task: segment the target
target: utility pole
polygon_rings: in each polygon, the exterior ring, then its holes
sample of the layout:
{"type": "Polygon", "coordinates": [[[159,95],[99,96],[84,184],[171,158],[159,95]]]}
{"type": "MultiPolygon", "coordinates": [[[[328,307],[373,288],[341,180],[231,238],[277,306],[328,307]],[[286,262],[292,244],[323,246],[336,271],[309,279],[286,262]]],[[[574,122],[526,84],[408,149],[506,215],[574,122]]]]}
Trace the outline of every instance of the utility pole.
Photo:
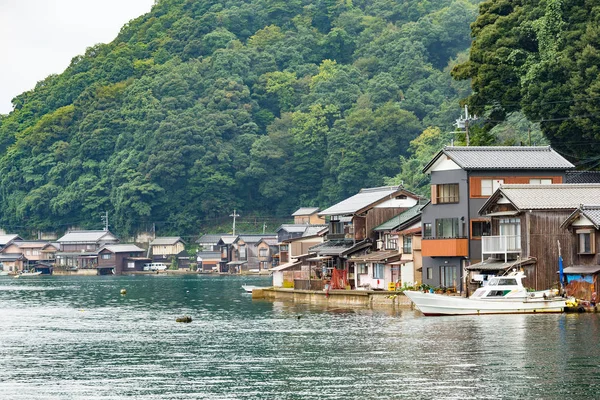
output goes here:
{"type": "Polygon", "coordinates": [[[477,120],[477,116],[475,115],[471,116],[468,112],[468,107],[469,106],[465,105],[465,116],[463,119],[462,114],[459,119],[457,119],[454,125],[458,128],[461,129],[465,129],[465,132],[466,146],[469,146],[470,142],[469,131],[469,122],[477,120]]]}
{"type": "Polygon", "coordinates": [[[101,220],[103,221],[104,225],[104,231],[108,231],[109,226],[108,211],[105,211],[104,214],[101,214],[101,220]]]}
{"type": "Polygon", "coordinates": [[[233,214],[231,214],[228,216],[233,217],[233,236],[235,236],[236,222],[236,217],[239,217],[240,215],[236,213],[236,212],[235,208],[233,214]]]}
{"type": "Polygon", "coordinates": [[[261,233],[265,234],[266,229],[267,225],[266,223],[263,223],[263,232],[261,233]]]}

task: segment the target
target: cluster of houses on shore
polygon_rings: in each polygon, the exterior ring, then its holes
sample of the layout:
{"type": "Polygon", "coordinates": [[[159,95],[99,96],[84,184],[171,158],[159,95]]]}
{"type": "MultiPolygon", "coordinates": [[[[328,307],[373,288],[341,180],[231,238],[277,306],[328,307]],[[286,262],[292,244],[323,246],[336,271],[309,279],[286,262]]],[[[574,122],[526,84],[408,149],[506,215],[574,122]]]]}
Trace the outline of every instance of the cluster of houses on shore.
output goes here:
{"type": "Polygon", "coordinates": [[[492,277],[517,268],[526,270],[525,286],[540,290],[559,286],[559,258],[564,266],[564,284],[571,295],[586,299],[598,291],[598,276],[600,269],[600,173],[576,171],[573,165],[550,147],[466,147],[446,146],[423,169],[431,178],[431,198],[427,199],[399,186],[368,188],[324,210],[314,207],[303,207],[292,214],[295,222],[281,225],[274,233],[252,234],[207,234],[197,239],[198,251],[194,254],[186,254],[184,241],[178,237],[159,237],[151,241],[146,250],[133,244],[123,244],[109,231],[71,231],[55,241],[26,241],[15,235],[0,235],[0,260],[4,270],[12,273],[33,268],[43,272],[59,271],[104,274],[143,271],[149,263],[163,263],[171,268],[210,273],[258,273],[273,274],[273,286],[301,290],[344,289],[367,290],[395,290],[402,287],[428,286],[468,294],[492,277]]]}
{"type": "Polygon", "coordinates": [[[315,211],[316,216],[327,218],[327,226],[316,225],[314,229],[306,228],[308,233],[280,240],[280,264],[272,269],[274,286],[319,290],[325,281],[334,289],[375,289],[392,290],[399,287],[429,286],[468,295],[492,276],[503,274],[514,269],[523,269],[527,276],[523,284],[533,289],[541,290],[560,286],[559,259],[564,267],[563,284],[570,295],[585,299],[598,292],[598,276],[600,269],[600,173],[576,171],[574,166],[550,147],[462,147],[448,146],[439,151],[423,170],[431,179],[431,199],[425,199],[401,187],[384,187],[364,189],[357,194],[323,211],[315,211]]]}

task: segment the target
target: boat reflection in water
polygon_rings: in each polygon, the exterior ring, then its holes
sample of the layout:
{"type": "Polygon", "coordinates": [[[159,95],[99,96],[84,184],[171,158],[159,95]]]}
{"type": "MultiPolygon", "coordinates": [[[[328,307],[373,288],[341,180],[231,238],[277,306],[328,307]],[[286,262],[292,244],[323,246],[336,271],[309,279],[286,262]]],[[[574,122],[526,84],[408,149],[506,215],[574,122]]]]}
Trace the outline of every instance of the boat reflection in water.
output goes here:
{"type": "Polygon", "coordinates": [[[563,312],[566,306],[567,299],[559,296],[557,291],[551,290],[532,292],[528,292],[521,282],[525,275],[519,270],[504,276],[490,278],[487,285],[476,290],[469,298],[441,295],[416,291],[404,291],[405,295],[410,298],[417,308],[426,316],[451,315],[494,314],[517,313],[563,312]]]}

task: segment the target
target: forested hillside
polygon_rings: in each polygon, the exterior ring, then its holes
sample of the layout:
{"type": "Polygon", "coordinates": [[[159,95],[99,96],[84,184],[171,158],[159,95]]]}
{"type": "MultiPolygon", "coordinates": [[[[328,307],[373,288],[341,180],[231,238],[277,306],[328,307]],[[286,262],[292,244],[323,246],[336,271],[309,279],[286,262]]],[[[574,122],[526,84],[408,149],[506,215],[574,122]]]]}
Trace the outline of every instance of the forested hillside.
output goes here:
{"type": "Polygon", "coordinates": [[[473,93],[468,100],[473,110],[486,117],[488,130],[504,120],[513,112],[520,111],[531,121],[538,121],[543,132],[557,150],[578,163],[583,169],[600,169],[600,69],[600,5],[599,1],[574,0],[487,0],[481,4],[480,15],[472,26],[473,44],[469,60],[454,68],[453,75],[460,79],[472,79],[473,93]]]}
{"type": "Polygon", "coordinates": [[[449,70],[460,61],[466,61],[470,42],[470,23],[476,20],[478,0],[233,0],[159,0],[151,12],[128,23],[113,42],[90,47],[84,55],[76,56],[63,74],[50,76],[13,100],[14,111],[0,119],[0,226],[14,231],[64,229],[68,226],[99,227],[99,214],[108,210],[113,231],[128,235],[156,222],[161,233],[195,233],[207,219],[230,214],[233,209],[278,216],[291,214],[298,206],[328,206],[362,188],[405,180],[408,187],[423,185],[413,172],[422,168],[423,144],[444,144],[460,111],[459,100],[469,94],[469,81],[453,81],[449,70]],[[409,148],[409,143],[425,130],[425,134],[409,148]]]}

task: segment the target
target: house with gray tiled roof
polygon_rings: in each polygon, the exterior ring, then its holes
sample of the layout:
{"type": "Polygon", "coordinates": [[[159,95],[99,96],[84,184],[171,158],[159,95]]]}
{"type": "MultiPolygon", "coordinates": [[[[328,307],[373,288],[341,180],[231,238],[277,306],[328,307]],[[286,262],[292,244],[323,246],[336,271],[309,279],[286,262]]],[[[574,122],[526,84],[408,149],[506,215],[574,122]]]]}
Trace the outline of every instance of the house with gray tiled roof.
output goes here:
{"type": "Polygon", "coordinates": [[[117,244],[120,240],[109,231],[103,230],[73,230],[68,232],[56,241],[60,246],[59,250],[56,254],[56,265],[68,269],[94,269],[98,264],[98,256],[97,251],[103,246],[109,244],[117,244]]]}
{"type": "Polygon", "coordinates": [[[597,247],[599,239],[596,235],[600,221],[600,206],[585,204],[597,204],[600,199],[600,184],[573,184],[535,185],[516,184],[501,186],[485,203],[480,210],[481,217],[491,218],[490,235],[482,239],[482,265],[474,264],[468,268],[473,271],[492,270],[499,270],[522,266],[527,276],[524,285],[539,289],[559,286],[558,259],[560,251],[566,271],[579,272],[586,266],[595,269],[598,263],[597,247]]]}
{"type": "Polygon", "coordinates": [[[594,205],[581,205],[562,223],[561,227],[567,230],[570,234],[575,244],[571,249],[572,262],[565,265],[564,271],[566,282],[566,289],[568,294],[574,296],[579,299],[590,300],[595,292],[596,299],[600,297],[600,204],[594,205]]]}
{"type": "MultiPolygon", "coordinates": [[[[464,271],[468,266],[482,261],[482,239],[492,235],[491,216],[479,216],[479,210],[488,199],[502,184],[530,184],[534,185],[561,184],[565,182],[566,171],[575,169],[573,165],[549,146],[533,147],[502,147],[476,146],[468,147],[446,146],[436,154],[422,171],[431,177],[431,201],[422,211],[422,231],[423,283],[436,287],[446,287],[462,291],[466,289],[467,275],[464,271]]],[[[509,214],[503,218],[503,229],[516,229],[509,214]]]]}
{"type": "MultiPolygon", "coordinates": [[[[389,266],[393,280],[401,286],[413,286],[418,282],[422,281],[421,273],[422,269],[421,242],[421,211],[426,203],[422,202],[403,212],[373,229],[378,234],[377,245],[378,251],[385,251],[399,254],[398,259],[390,259],[389,266]]],[[[370,273],[370,267],[367,263],[365,275],[356,278],[364,280],[356,285],[361,286],[373,279],[370,273]]]]}
{"type": "Polygon", "coordinates": [[[294,224],[321,224],[325,223],[325,218],[317,214],[321,209],[317,207],[302,207],[295,211],[292,215],[294,218],[294,224]]]}
{"type": "Polygon", "coordinates": [[[205,234],[199,238],[196,242],[202,249],[204,251],[218,251],[219,249],[217,245],[222,236],[226,234],[205,234]]]}
{"type": "MultiPolygon", "coordinates": [[[[362,189],[357,193],[318,213],[329,218],[329,227],[325,242],[309,248],[316,255],[308,260],[314,259],[320,267],[315,270],[320,271],[326,276],[330,274],[347,277],[347,284],[351,287],[355,287],[358,262],[352,257],[364,255],[372,251],[376,250],[375,243],[377,236],[374,228],[418,203],[421,197],[407,190],[401,186],[388,186],[362,189]]],[[[376,266],[373,276],[377,289],[387,289],[389,284],[394,281],[391,268],[385,266],[390,260],[387,254],[382,254],[378,260],[371,260],[376,266]]],[[[331,288],[343,286],[335,283],[335,278],[331,288]]]]}
{"type": "Polygon", "coordinates": [[[96,267],[99,275],[110,275],[112,274],[119,275],[130,272],[142,271],[144,263],[150,263],[151,259],[146,256],[146,250],[134,244],[113,244],[104,246],[98,250],[98,263],[96,267]]]}
{"type": "MultiPolygon", "coordinates": [[[[232,260],[233,263],[237,263],[238,268],[234,269],[238,272],[261,272],[260,262],[258,255],[258,246],[262,239],[269,239],[276,240],[278,236],[274,233],[264,233],[262,234],[239,234],[233,244],[235,253],[232,260]]],[[[229,263],[235,266],[236,264],[229,263]]]]}

